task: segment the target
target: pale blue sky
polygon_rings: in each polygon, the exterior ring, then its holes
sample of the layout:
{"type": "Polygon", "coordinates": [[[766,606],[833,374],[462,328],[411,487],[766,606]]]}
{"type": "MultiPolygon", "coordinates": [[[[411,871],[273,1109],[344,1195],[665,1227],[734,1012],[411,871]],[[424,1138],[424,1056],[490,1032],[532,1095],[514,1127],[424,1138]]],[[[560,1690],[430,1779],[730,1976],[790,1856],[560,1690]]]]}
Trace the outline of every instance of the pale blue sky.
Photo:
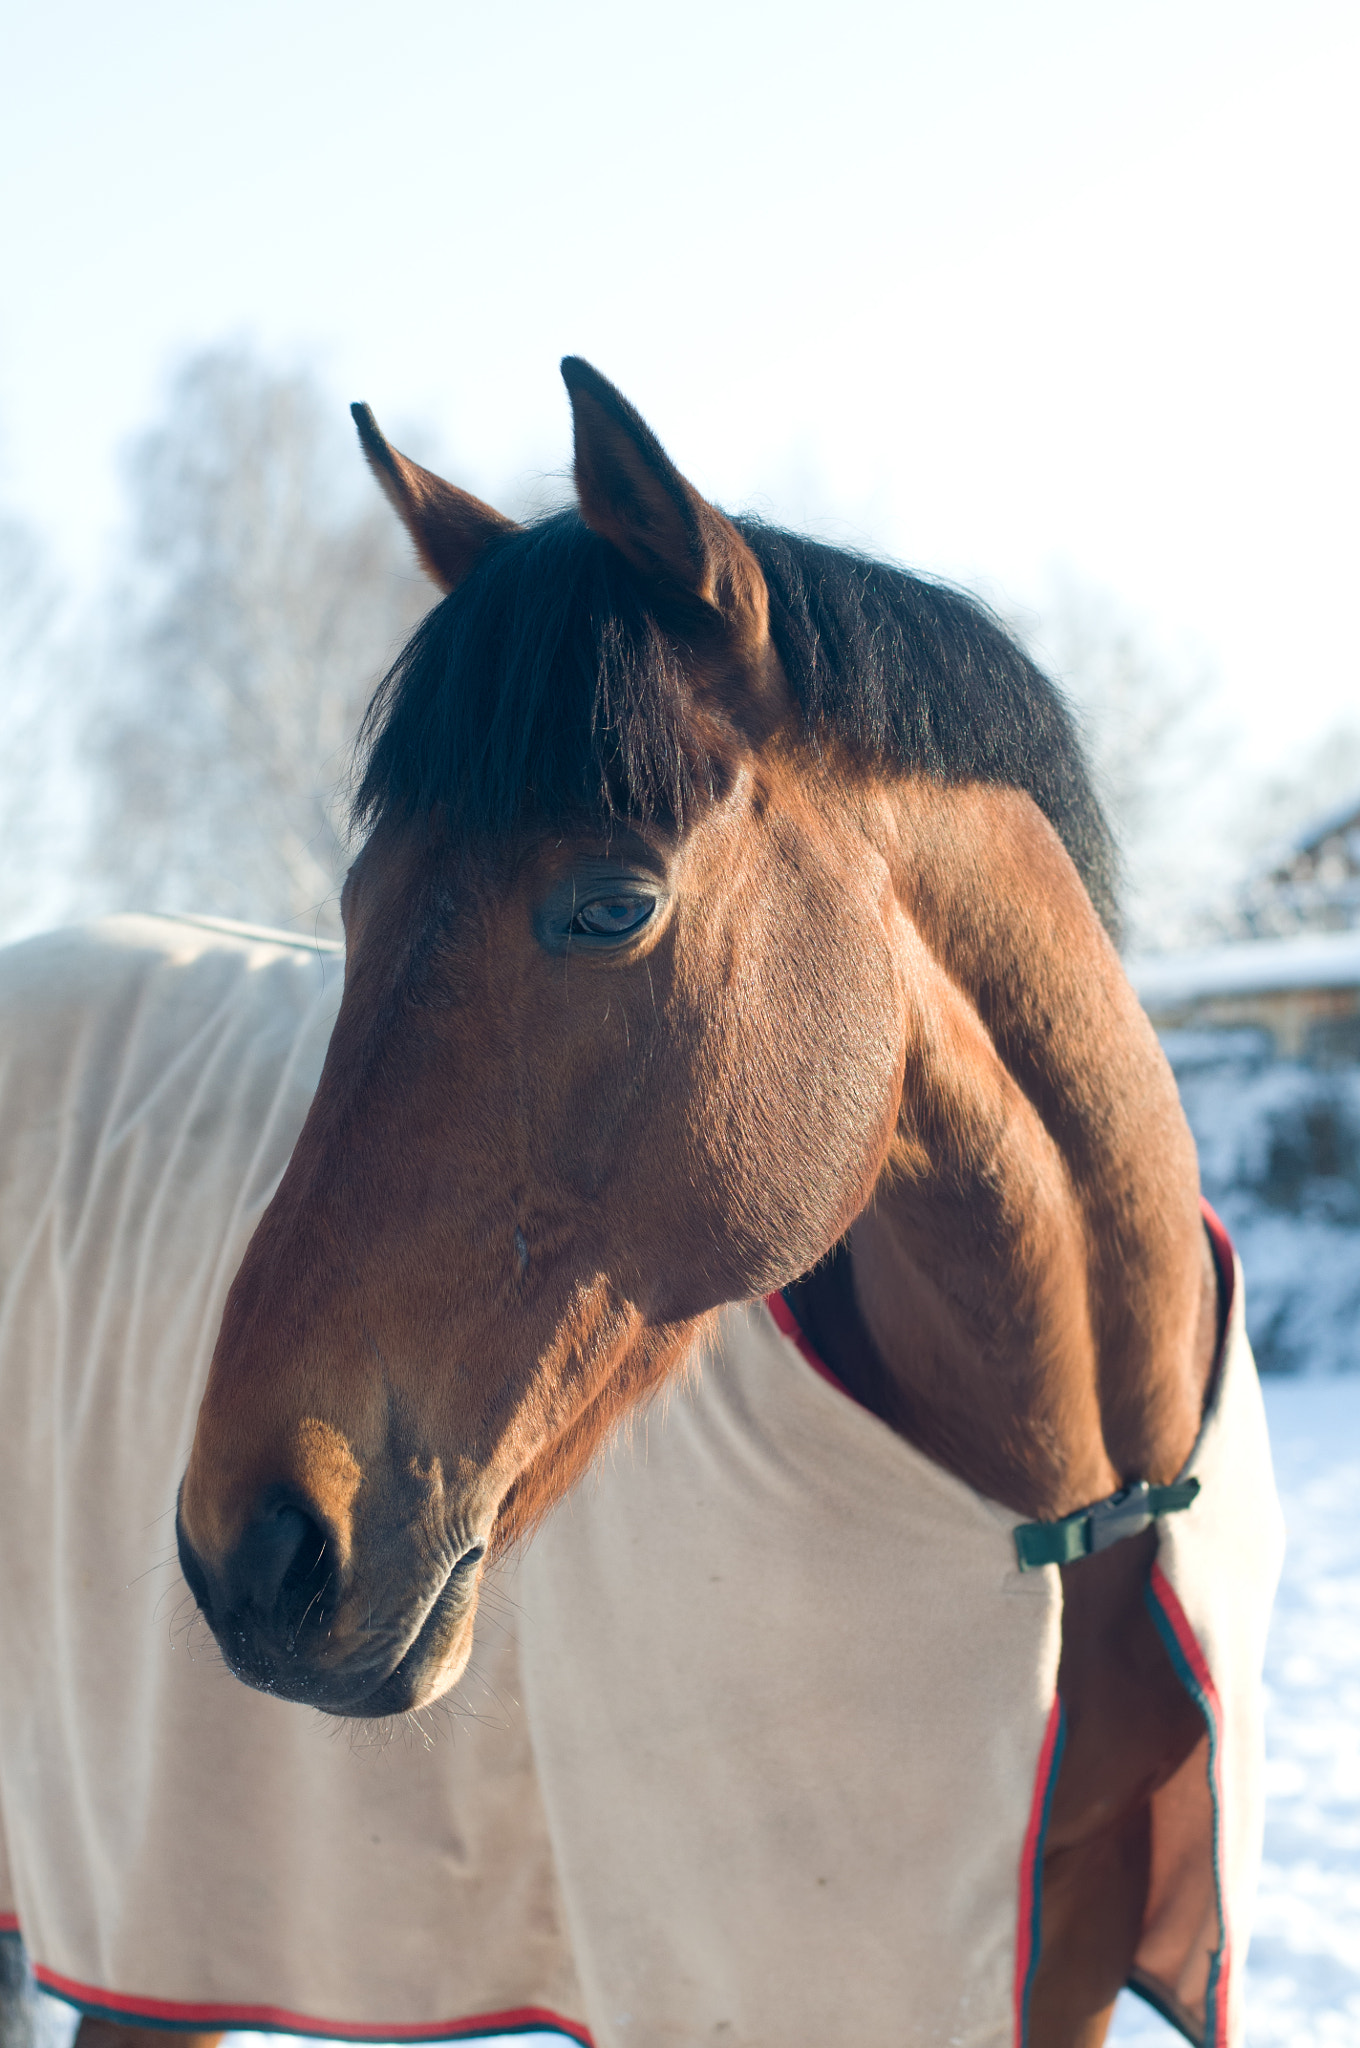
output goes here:
{"type": "Polygon", "coordinates": [[[164,370],[182,348],[235,333],[318,364],[340,401],[358,395],[485,491],[568,460],[568,415],[555,364],[566,349],[587,354],[633,397],[701,488],[970,580],[1004,603],[1041,606],[1055,571],[1105,586],[1170,648],[1198,647],[1217,667],[1258,759],[1324,724],[1360,702],[1352,602],[1357,554],[1357,101],[1360,13],[1330,0],[1040,0],[810,4],[810,0],[467,5],[461,0],[233,0],[229,6],[7,0],[0,80],[0,490],[43,528],[76,578],[91,578],[117,510],[116,449],[152,408],[164,370]]]}

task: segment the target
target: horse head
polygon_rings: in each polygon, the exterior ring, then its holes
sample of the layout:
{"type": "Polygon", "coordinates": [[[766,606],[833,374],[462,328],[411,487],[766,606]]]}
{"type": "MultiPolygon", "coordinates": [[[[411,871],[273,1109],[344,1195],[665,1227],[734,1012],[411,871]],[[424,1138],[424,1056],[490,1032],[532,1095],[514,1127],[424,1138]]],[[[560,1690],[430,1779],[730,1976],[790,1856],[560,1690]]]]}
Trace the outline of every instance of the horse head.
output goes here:
{"type": "Polygon", "coordinates": [[[752,538],[695,492],[621,394],[584,363],[568,358],[579,509],[522,528],[393,451],[358,407],[364,450],[444,596],[375,700],[360,811],[369,833],[344,887],[345,991],[317,1093],[287,1169],[230,1290],[180,1499],[183,1570],[232,1666],[249,1683],[344,1714],[390,1714],[437,1698],[466,1665],[483,1566],[563,1495],[625,1413],[678,1370],[718,1305],[765,1294],[814,1266],[868,1201],[892,1147],[906,1060],[903,919],[889,869],[893,825],[876,779],[796,698],[771,623],[770,591],[752,538]]]}

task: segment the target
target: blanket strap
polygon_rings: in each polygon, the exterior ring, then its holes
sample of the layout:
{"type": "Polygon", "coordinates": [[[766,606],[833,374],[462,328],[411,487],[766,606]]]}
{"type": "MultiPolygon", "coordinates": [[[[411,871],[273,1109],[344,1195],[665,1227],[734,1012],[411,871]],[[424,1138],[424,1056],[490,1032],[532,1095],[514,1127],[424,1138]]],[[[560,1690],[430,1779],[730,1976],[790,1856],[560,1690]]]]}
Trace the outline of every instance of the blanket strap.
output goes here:
{"type": "Polygon", "coordinates": [[[1200,1492],[1200,1480],[1190,1477],[1162,1487],[1139,1481],[1092,1505],[1053,1522],[1036,1521],[1019,1525],[1013,1532],[1021,1572],[1052,1564],[1067,1564],[1104,1549],[1125,1538],[1141,1533],[1157,1517],[1187,1509],[1200,1492]]]}

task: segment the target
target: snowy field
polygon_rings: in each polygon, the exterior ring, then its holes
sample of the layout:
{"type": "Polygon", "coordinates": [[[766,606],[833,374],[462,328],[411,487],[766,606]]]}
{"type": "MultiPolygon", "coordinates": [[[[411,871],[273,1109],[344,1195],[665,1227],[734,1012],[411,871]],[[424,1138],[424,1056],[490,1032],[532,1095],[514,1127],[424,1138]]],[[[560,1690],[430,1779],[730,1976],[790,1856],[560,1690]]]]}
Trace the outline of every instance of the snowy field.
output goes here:
{"type": "MultiPolygon", "coordinates": [[[[1268,1656],[1268,1805],[1265,1862],[1248,1978],[1248,2038],[1251,2048],[1360,2048],[1360,1375],[1267,1378],[1265,1393],[1290,1541],[1268,1656]]],[[[1168,2048],[1180,2038],[1135,1997],[1122,1999],[1112,2038],[1122,2048],[1168,2048]]],[[[520,2036],[512,2048],[562,2048],[560,2035],[520,2036]]],[[[234,2048],[278,2048],[279,2037],[234,2036],[234,2048]]]]}

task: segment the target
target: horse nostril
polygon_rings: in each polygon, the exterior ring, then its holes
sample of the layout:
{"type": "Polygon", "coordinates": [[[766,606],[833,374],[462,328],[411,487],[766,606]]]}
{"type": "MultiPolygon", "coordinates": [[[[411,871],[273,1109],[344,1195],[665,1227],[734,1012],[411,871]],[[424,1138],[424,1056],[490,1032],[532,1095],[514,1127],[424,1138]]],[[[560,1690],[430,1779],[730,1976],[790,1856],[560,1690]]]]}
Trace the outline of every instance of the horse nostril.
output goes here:
{"type": "Polygon", "coordinates": [[[241,1545],[238,1568],[241,1591],[260,1616],[273,1618],[295,1628],[321,1603],[330,1578],[328,1537],[313,1518],[295,1505],[280,1505],[257,1520],[241,1545]]]}

